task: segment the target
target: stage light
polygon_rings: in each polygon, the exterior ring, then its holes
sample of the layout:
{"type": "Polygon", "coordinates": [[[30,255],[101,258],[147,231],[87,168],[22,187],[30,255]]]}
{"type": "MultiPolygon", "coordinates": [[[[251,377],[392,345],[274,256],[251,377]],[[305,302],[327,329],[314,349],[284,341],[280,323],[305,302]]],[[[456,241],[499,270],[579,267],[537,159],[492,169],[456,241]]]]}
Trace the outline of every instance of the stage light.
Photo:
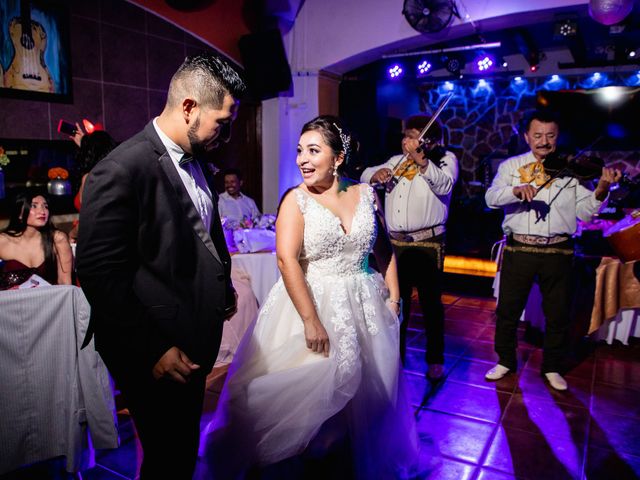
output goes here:
{"type": "Polygon", "coordinates": [[[635,50],[630,50],[627,55],[629,59],[630,58],[635,58],[637,54],[635,50]]]}
{"type": "Polygon", "coordinates": [[[474,97],[481,95],[486,95],[492,93],[493,91],[492,85],[486,79],[480,78],[474,88],[470,89],[474,97]]]}
{"type": "Polygon", "coordinates": [[[601,78],[601,74],[602,73],[597,72],[593,73],[592,78],[595,80],[599,80],[601,78]]]}
{"type": "Polygon", "coordinates": [[[431,63],[428,62],[428,60],[423,60],[422,62],[418,63],[417,67],[418,73],[418,75],[425,75],[430,71],[432,67],[431,63]]]}
{"type": "Polygon", "coordinates": [[[394,65],[388,69],[388,74],[391,79],[397,79],[402,76],[404,71],[402,67],[398,64],[394,65]]]}
{"type": "Polygon", "coordinates": [[[567,88],[568,84],[566,80],[558,74],[554,74],[549,77],[549,79],[544,83],[543,88],[549,90],[559,90],[563,88],[567,88]]]}
{"type": "Polygon", "coordinates": [[[454,85],[453,83],[449,81],[445,81],[443,87],[446,90],[450,91],[454,89],[454,85]]]}
{"type": "Polygon", "coordinates": [[[446,55],[443,59],[445,66],[446,70],[453,75],[461,78],[461,71],[464,66],[459,58],[455,56],[446,57],[446,55]]]}
{"type": "Polygon", "coordinates": [[[524,57],[529,65],[529,67],[531,72],[535,72],[539,70],[540,62],[546,58],[545,54],[536,50],[532,50],[524,57]]]}
{"type": "Polygon", "coordinates": [[[508,66],[508,62],[506,60],[502,59],[501,64],[503,68],[507,68],[508,66]]]}
{"type": "Polygon", "coordinates": [[[577,22],[572,19],[566,19],[556,23],[554,32],[556,36],[568,37],[577,35],[577,22]]]}
{"type": "Polygon", "coordinates": [[[517,82],[521,82],[522,81],[522,77],[518,76],[513,79],[517,82]]]}
{"type": "Polygon", "coordinates": [[[477,61],[476,62],[477,67],[480,72],[484,72],[488,70],[493,67],[494,63],[493,59],[490,57],[486,55],[481,55],[477,61]]]}
{"type": "Polygon", "coordinates": [[[611,105],[617,103],[622,99],[625,92],[624,87],[614,86],[609,86],[607,87],[603,87],[598,90],[599,98],[605,103],[611,105]]]}

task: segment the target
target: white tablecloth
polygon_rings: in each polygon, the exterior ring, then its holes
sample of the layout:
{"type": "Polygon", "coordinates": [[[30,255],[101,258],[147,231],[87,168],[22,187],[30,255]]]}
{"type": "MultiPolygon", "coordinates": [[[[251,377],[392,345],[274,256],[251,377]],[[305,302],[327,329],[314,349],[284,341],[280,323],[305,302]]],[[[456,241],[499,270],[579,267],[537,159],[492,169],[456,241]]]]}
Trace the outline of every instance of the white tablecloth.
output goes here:
{"type": "Polygon", "coordinates": [[[275,252],[261,252],[259,253],[236,254],[232,255],[232,268],[236,269],[248,275],[252,289],[258,301],[258,305],[262,305],[268,294],[273,286],[280,277],[280,273],[277,264],[277,260],[275,252]]]}
{"type": "Polygon", "coordinates": [[[640,337],[640,309],[625,309],[620,311],[613,319],[605,323],[595,332],[591,336],[597,340],[605,340],[608,344],[612,344],[615,339],[627,346],[629,337],[640,337]]]}
{"type": "MultiPolygon", "coordinates": [[[[608,344],[612,344],[615,339],[628,346],[629,337],[640,337],[640,309],[625,309],[620,311],[614,318],[606,322],[596,331],[590,335],[596,340],[605,340],[608,344]]],[[[528,321],[532,326],[544,331],[545,319],[542,307],[542,297],[538,285],[534,282],[528,298],[527,304],[521,318],[522,321],[528,321]]],[[[500,271],[498,271],[495,278],[493,286],[494,290],[494,297],[498,300],[499,294],[500,271]]]]}
{"type": "Polygon", "coordinates": [[[89,306],[81,290],[73,286],[44,286],[31,289],[0,291],[0,475],[24,465],[59,456],[66,456],[68,472],[78,471],[94,466],[93,450],[87,436],[89,429],[94,448],[117,448],[118,441],[113,394],[107,370],[91,342],[86,348],[80,349],[88,327],[89,306]]]}
{"type": "Polygon", "coordinates": [[[231,363],[240,342],[247,329],[257,316],[258,310],[258,302],[252,290],[248,274],[234,266],[231,271],[232,282],[238,296],[237,313],[228,320],[224,322],[221,343],[215,366],[218,367],[231,363]]]}

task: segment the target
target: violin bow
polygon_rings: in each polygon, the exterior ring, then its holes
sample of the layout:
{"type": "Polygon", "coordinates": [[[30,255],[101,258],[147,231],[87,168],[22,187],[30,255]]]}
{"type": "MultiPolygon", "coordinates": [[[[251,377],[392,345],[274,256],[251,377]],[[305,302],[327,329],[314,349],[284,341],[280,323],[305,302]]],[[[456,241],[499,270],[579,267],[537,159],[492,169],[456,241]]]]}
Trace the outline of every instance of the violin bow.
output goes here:
{"type": "MultiPolygon", "coordinates": [[[[425,135],[449,102],[453,98],[454,94],[453,92],[449,92],[445,97],[443,101],[432,116],[427,124],[420,133],[417,139],[420,145],[420,149],[425,142],[424,139],[425,135]]],[[[403,166],[404,161],[406,160],[409,154],[405,154],[396,165],[389,180],[385,184],[385,189],[389,194],[398,182],[394,179],[404,173],[409,168],[408,164],[403,166]]]]}

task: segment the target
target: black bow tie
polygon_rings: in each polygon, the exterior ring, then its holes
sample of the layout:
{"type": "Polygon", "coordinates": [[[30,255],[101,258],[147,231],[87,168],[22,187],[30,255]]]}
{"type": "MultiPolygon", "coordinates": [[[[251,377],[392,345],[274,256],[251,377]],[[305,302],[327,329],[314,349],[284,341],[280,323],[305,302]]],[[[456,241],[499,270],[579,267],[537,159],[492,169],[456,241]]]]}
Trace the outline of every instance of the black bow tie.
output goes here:
{"type": "Polygon", "coordinates": [[[179,161],[179,166],[183,166],[188,163],[195,159],[194,158],[191,154],[185,153],[179,161]]]}

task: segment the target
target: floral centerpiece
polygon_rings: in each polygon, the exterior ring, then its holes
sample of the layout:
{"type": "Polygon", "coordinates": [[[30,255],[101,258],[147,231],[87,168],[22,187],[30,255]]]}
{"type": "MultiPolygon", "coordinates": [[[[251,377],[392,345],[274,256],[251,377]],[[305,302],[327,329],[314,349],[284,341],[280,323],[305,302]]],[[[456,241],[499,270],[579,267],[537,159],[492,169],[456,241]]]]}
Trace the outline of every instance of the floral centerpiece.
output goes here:
{"type": "Polygon", "coordinates": [[[226,217],[222,217],[222,222],[225,233],[225,238],[228,247],[231,252],[239,251],[243,253],[271,250],[275,249],[275,215],[266,214],[253,217],[244,216],[240,221],[231,219],[226,217]]]}
{"type": "Polygon", "coordinates": [[[62,196],[63,195],[71,195],[71,185],[68,180],[69,174],[67,170],[63,168],[59,167],[55,167],[48,170],[48,177],[50,180],[47,184],[47,189],[49,194],[62,196]]]}
{"type": "Polygon", "coordinates": [[[52,180],[58,178],[63,180],[67,180],[69,176],[69,174],[67,170],[63,168],[59,167],[55,167],[48,170],[48,178],[52,180]]]}

